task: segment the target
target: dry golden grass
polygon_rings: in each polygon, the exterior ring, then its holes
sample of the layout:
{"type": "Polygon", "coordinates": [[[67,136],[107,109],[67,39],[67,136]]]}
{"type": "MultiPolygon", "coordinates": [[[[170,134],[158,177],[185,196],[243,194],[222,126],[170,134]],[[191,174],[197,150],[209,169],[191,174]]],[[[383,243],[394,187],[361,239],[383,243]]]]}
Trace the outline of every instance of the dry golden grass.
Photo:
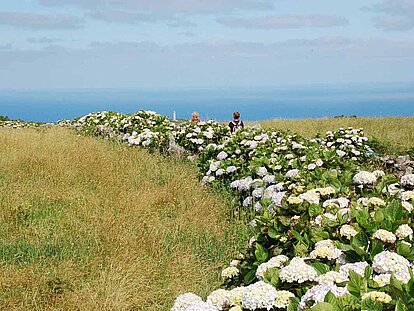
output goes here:
{"type": "Polygon", "coordinates": [[[175,160],[170,160],[139,150],[88,137],[77,137],[73,132],[63,129],[35,130],[0,130],[0,309],[5,310],[168,310],[176,296],[182,292],[191,291],[204,295],[218,286],[220,269],[247,238],[243,224],[229,224],[226,218],[226,202],[199,185],[194,167],[175,160]]]}
{"type": "Polygon", "coordinates": [[[346,117],[342,118],[301,119],[279,119],[269,120],[259,123],[266,128],[274,128],[294,131],[306,137],[314,136],[317,132],[324,134],[328,130],[332,131],[344,127],[364,128],[365,134],[369,137],[374,137],[386,144],[397,151],[403,151],[414,147],[414,117],[395,117],[373,118],[349,118],[346,117]]]}

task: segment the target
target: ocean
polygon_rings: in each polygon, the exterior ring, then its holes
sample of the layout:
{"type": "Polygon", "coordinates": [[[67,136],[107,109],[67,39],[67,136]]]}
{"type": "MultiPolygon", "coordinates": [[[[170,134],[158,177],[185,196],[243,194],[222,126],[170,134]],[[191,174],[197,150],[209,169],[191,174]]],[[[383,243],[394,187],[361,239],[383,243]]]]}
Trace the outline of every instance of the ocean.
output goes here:
{"type": "Polygon", "coordinates": [[[95,89],[51,90],[0,90],[0,115],[4,115],[10,118],[31,121],[51,122],[63,119],[72,119],[92,112],[105,110],[126,113],[132,113],[141,109],[152,110],[171,117],[176,110],[177,118],[186,119],[190,118],[193,111],[198,111],[202,119],[215,119],[219,121],[231,120],[233,111],[239,111],[243,120],[250,121],[262,120],[274,118],[308,118],[331,117],[342,115],[349,116],[414,116],[414,84],[402,83],[404,84],[380,85],[313,86],[302,87],[268,88],[188,89],[95,89]]]}

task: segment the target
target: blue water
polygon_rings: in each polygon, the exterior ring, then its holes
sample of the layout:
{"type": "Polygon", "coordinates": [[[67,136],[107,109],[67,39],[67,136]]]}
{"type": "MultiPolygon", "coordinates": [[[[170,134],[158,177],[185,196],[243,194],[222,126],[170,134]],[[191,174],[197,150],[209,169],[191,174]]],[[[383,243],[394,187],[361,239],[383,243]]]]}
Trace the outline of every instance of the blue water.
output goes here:
{"type": "Polygon", "coordinates": [[[231,119],[233,111],[240,111],[243,120],[261,120],[273,118],[303,118],[330,117],[339,115],[374,116],[414,116],[414,84],[405,84],[380,85],[312,86],[297,88],[292,87],[288,88],[198,89],[167,89],[149,90],[135,89],[46,90],[40,91],[0,90],[0,115],[5,115],[11,118],[29,121],[56,121],[60,119],[72,119],[90,112],[108,110],[129,113],[142,109],[154,110],[161,114],[172,117],[172,113],[175,109],[178,118],[189,118],[192,111],[198,111],[203,119],[212,118],[221,121],[231,119]]]}

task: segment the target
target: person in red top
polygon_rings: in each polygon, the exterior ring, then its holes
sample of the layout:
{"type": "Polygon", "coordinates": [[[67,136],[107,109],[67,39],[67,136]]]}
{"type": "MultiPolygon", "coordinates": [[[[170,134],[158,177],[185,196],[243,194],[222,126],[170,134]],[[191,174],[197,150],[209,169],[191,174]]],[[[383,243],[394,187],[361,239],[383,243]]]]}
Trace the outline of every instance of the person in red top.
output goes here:
{"type": "Polygon", "coordinates": [[[201,122],[201,118],[200,120],[198,112],[193,112],[192,114],[192,118],[188,121],[193,122],[201,123],[199,122],[201,122]]]}
{"type": "Polygon", "coordinates": [[[231,133],[235,132],[238,129],[244,128],[244,124],[243,121],[240,120],[240,113],[238,112],[234,112],[233,115],[233,120],[229,123],[228,127],[229,126],[231,133]]]}

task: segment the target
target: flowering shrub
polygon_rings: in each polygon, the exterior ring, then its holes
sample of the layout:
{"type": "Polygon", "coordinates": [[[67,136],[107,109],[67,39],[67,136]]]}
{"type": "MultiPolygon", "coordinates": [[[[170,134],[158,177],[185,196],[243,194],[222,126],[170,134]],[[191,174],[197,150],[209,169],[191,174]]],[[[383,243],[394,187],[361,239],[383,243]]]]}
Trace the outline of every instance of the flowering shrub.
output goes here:
{"type": "Polygon", "coordinates": [[[14,129],[21,128],[35,128],[51,126],[54,124],[48,123],[30,122],[26,122],[18,120],[6,120],[4,121],[0,120],[0,128],[10,128],[14,129]]]}
{"type": "Polygon", "coordinates": [[[398,177],[391,172],[373,169],[370,160],[375,154],[361,129],[341,129],[313,139],[305,139],[292,133],[252,128],[242,129],[231,134],[225,126],[213,121],[201,123],[175,123],[153,112],[141,111],[132,115],[104,112],[86,115],[72,122],[82,132],[124,140],[130,145],[168,152],[174,146],[197,158],[196,163],[202,176],[202,183],[229,189],[239,203],[236,207],[241,214],[246,216],[255,232],[243,254],[222,271],[224,289],[215,290],[204,300],[195,294],[187,293],[179,296],[171,310],[350,310],[414,310],[414,280],[412,270],[414,257],[412,213],[414,209],[414,174],[408,174],[398,177]]]}

